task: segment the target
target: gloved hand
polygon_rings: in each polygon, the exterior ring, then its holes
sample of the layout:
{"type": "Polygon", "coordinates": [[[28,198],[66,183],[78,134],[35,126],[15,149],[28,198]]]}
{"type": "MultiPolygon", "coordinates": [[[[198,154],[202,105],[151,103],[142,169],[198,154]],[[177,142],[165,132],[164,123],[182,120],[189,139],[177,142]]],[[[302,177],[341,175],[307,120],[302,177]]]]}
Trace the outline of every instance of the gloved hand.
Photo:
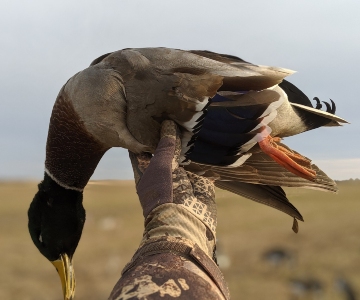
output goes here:
{"type": "Polygon", "coordinates": [[[215,201],[215,191],[214,184],[208,179],[186,171],[181,167],[179,167],[179,161],[181,149],[181,143],[179,131],[175,123],[169,120],[162,123],[160,141],[153,157],[148,153],[136,154],[129,152],[133,168],[137,191],[142,206],[145,219],[145,229],[144,238],[142,244],[146,242],[149,238],[166,234],[173,236],[179,236],[187,238],[198,244],[203,251],[215,259],[215,248],[217,213],[215,201]],[[159,226],[160,222],[164,225],[159,226]]]}

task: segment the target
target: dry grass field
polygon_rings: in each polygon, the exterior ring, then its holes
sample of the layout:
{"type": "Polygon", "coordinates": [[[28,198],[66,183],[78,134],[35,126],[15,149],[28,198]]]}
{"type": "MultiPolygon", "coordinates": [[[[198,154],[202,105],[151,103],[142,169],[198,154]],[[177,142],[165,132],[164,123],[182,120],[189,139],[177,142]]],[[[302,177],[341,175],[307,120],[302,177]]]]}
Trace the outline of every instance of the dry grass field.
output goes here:
{"type": "MultiPolygon", "coordinates": [[[[346,299],[335,283],[340,277],[349,281],[360,297],[360,181],[345,181],[339,183],[340,193],[335,194],[299,189],[287,189],[287,193],[292,202],[303,214],[306,223],[299,222],[300,230],[297,235],[291,231],[292,219],[286,215],[275,210],[220,190],[216,191],[219,210],[218,225],[218,234],[220,254],[227,257],[230,263],[224,272],[232,293],[232,299],[260,300],[275,299],[320,299],[327,300],[346,299]],[[292,280],[311,280],[317,280],[319,288],[317,293],[300,295],[301,289],[296,296],[291,284],[292,280]],[[276,264],[264,259],[264,253],[272,249],[278,249],[286,252],[290,259],[276,264]]],[[[113,286],[118,279],[122,268],[131,257],[141,238],[143,222],[140,205],[137,201],[133,181],[106,181],[90,183],[85,191],[84,204],[87,211],[87,220],[82,237],[74,259],[77,282],[77,299],[98,300],[107,298],[113,286]]],[[[62,300],[59,278],[52,265],[42,256],[31,242],[27,229],[27,208],[36,190],[36,182],[1,182],[0,187],[0,299],[15,300],[62,300]]]]}

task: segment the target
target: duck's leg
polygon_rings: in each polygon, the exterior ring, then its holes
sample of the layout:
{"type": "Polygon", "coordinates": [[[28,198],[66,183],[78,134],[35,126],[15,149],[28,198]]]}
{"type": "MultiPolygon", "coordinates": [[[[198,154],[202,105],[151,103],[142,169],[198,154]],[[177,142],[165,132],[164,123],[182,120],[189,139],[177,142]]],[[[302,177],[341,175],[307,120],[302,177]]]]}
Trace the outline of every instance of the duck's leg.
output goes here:
{"type": "Polygon", "coordinates": [[[314,180],[316,176],[316,172],[311,168],[311,161],[305,157],[297,153],[292,152],[291,150],[277,144],[281,139],[277,137],[274,138],[269,135],[266,138],[259,142],[259,146],[261,147],[262,151],[268,155],[274,160],[288,170],[296,175],[309,180],[314,180]]]}

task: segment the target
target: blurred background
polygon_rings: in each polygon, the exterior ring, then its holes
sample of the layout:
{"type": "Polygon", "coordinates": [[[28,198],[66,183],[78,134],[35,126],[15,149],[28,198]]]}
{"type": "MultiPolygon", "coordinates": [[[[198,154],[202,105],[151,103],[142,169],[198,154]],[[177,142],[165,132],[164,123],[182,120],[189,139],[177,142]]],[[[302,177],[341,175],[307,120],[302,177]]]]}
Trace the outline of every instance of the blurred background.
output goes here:
{"type": "MultiPolygon", "coordinates": [[[[360,103],[357,96],[360,43],[360,2],[351,0],[337,1],[332,0],[304,1],[273,0],[233,1],[171,0],[47,1],[3,0],[0,12],[0,40],[2,60],[0,78],[0,263],[3,271],[0,276],[0,299],[61,299],[60,285],[52,266],[40,255],[28,237],[26,210],[36,190],[36,184],[43,175],[47,129],[52,107],[59,90],[72,75],[88,66],[92,60],[105,53],[131,47],[165,47],[208,50],[235,55],[253,63],[283,67],[299,71],[287,79],[306,92],[310,99],[316,96],[325,102],[332,98],[337,105],[337,114],[352,124],[339,128],[324,128],[286,139],[285,143],[311,159],[331,177],[339,181],[339,195],[305,190],[291,189],[287,190],[290,199],[302,213],[306,221],[300,224],[300,232],[296,235],[291,230],[292,219],[272,209],[221,191],[217,195],[219,207],[219,257],[234,299],[357,299],[355,295],[360,293],[359,197],[360,159],[359,119],[360,103]]],[[[140,241],[143,223],[132,182],[132,173],[126,150],[112,148],[103,158],[85,191],[85,203],[88,213],[87,223],[75,260],[78,282],[78,299],[106,299],[119,276],[122,268],[129,259],[140,241]]]]}
{"type": "MultiPolygon", "coordinates": [[[[285,214],[274,209],[217,189],[216,197],[218,206],[217,254],[220,266],[230,287],[232,299],[323,300],[351,300],[360,299],[360,241],[359,236],[360,220],[359,216],[360,206],[360,180],[339,181],[339,195],[304,189],[286,189],[289,198],[304,216],[305,222],[299,222],[300,231],[297,235],[291,230],[292,218],[285,214]]],[[[142,236],[143,222],[142,211],[137,199],[133,181],[93,181],[86,187],[84,195],[84,205],[87,211],[87,218],[82,237],[74,257],[74,264],[77,282],[76,299],[86,299],[90,300],[107,299],[114,285],[120,277],[121,270],[130,259],[139,245],[142,236]]],[[[27,230],[26,212],[30,200],[36,191],[36,182],[2,182],[0,186],[1,207],[0,212],[1,239],[0,248],[0,299],[23,300],[63,300],[60,281],[54,267],[41,255],[32,243],[27,230]]]]}

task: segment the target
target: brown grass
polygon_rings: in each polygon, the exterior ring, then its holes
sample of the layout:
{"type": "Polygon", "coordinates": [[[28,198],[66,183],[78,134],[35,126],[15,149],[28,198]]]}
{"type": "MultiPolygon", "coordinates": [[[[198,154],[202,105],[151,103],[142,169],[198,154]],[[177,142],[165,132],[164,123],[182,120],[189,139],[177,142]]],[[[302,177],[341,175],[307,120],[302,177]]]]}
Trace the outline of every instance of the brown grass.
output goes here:
{"type": "MultiPolygon", "coordinates": [[[[293,278],[316,278],[321,281],[325,289],[324,299],[331,300],[344,299],[334,286],[334,280],[339,276],[346,277],[360,293],[360,181],[348,181],[339,183],[340,191],[338,195],[309,190],[295,189],[288,189],[287,193],[292,202],[303,213],[306,223],[300,222],[300,233],[294,234],[291,229],[292,219],[286,215],[275,210],[223,191],[217,191],[217,201],[219,209],[218,234],[221,251],[229,257],[231,264],[224,272],[232,293],[232,299],[292,299],[289,280],[293,278]],[[263,260],[263,252],[274,247],[286,249],[296,257],[293,263],[275,267],[263,260]]],[[[141,209],[136,196],[133,182],[129,181],[92,182],[86,189],[84,201],[87,212],[87,220],[81,241],[74,258],[77,281],[77,299],[107,299],[113,286],[118,279],[122,268],[128,262],[140,241],[143,224],[141,209]]],[[[31,242],[27,229],[27,208],[36,190],[36,182],[2,182],[0,186],[0,267],[0,299],[15,300],[37,300],[62,299],[59,279],[52,265],[42,256],[31,242]]]]}

